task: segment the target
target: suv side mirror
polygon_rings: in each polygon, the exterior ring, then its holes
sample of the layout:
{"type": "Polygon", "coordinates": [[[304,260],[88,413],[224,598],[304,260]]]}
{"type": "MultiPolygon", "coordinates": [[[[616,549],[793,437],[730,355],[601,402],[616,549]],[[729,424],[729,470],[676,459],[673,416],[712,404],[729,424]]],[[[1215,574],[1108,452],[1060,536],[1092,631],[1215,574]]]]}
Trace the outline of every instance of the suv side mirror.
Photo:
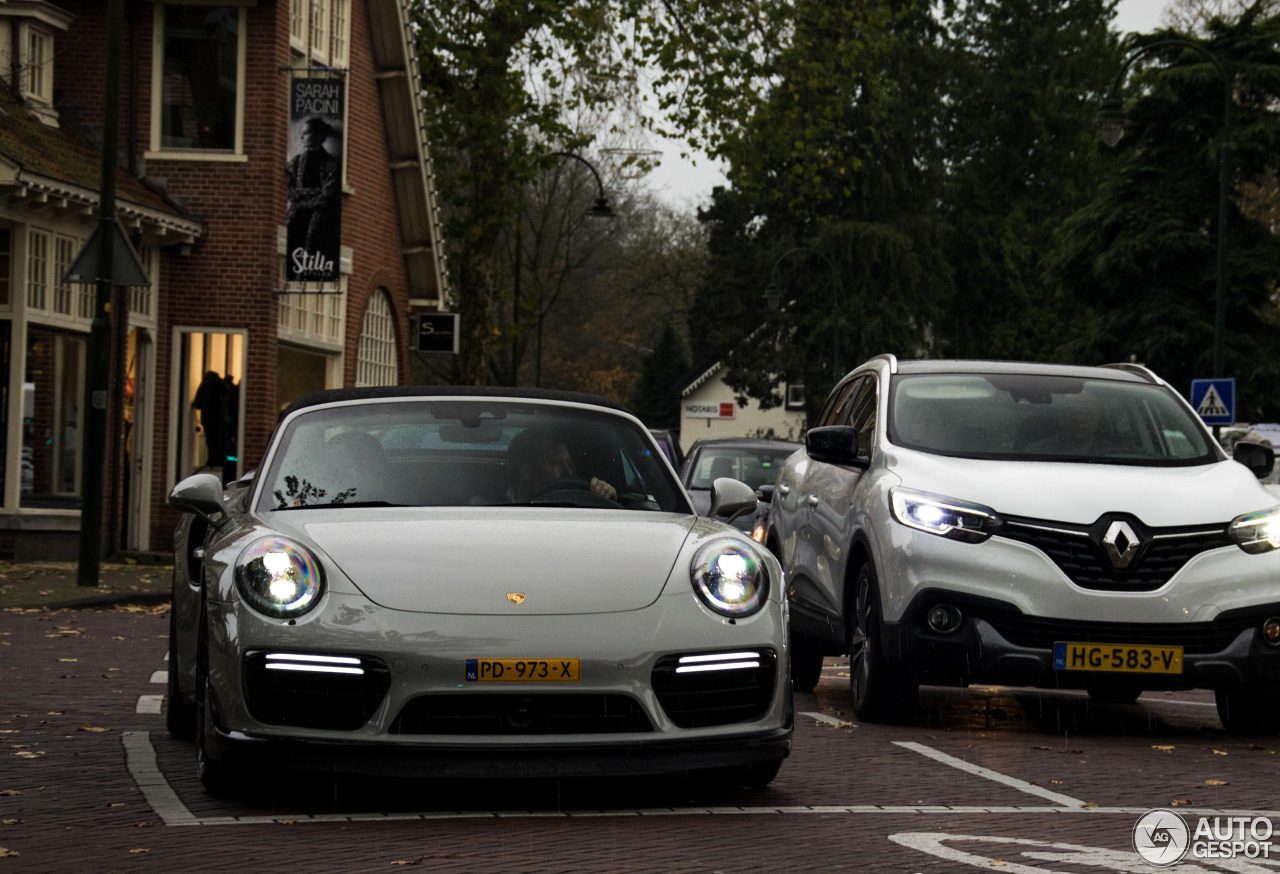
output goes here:
{"type": "Polygon", "coordinates": [[[825,426],[810,429],[805,436],[805,449],[811,459],[827,463],[852,466],[867,467],[868,460],[858,455],[859,443],[857,430],[850,426],[825,426]]]}
{"type": "Polygon", "coordinates": [[[1266,477],[1273,470],[1275,463],[1275,453],[1272,447],[1261,444],[1241,441],[1235,444],[1233,451],[1234,460],[1244,465],[1259,479],[1266,477]]]}
{"type": "Polygon", "coordinates": [[[711,501],[707,516],[712,517],[724,516],[727,523],[747,513],[755,511],[757,504],[756,492],[743,482],[727,477],[714,479],[711,490],[711,501]]]}

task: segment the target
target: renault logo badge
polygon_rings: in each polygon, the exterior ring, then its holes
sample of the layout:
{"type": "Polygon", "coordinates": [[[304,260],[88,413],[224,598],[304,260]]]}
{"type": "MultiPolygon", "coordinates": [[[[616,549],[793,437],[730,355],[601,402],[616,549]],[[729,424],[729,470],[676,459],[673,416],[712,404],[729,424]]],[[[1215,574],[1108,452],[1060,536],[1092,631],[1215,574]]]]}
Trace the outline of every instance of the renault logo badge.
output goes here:
{"type": "Polygon", "coordinates": [[[1102,539],[1102,544],[1108,558],[1116,569],[1123,569],[1129,566],[1135,557],[1141,544],[1139,539],[1131,527],[1123,521],[1117,520],[1111,523],[1102,539]]]}
{"type": "Polygon", "coordinates": [[[507,599],[511,604],[520,605],[524,603],[526,599],[525,593],[515,592],[505,594],[507,599]]]}

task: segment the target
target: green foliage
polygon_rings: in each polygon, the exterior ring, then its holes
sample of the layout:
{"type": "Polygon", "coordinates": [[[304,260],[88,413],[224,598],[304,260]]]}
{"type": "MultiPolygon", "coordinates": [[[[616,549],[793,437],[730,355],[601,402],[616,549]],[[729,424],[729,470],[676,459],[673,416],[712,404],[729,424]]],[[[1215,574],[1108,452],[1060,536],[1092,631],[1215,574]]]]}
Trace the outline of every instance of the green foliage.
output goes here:
{"type": "Polygon", "coordinates": [[[937,126],[941,111],[939,31],[925,4],[908,0],[839,4],[802,0],[795,4],[794,38],[778,51],[770,67],[774,85],[761,105],[725,142],[734,191],[720,191],[702,217],[710,229],[711,271],[690,312],[690,336],[698,345],[695,354],[721,354],[728,365],[726,379],[743,401],[756,397],[764,409],[782,404],[779,382],[804,382],[811,403],[819,403],[837,376],[870,355],[888,351],[917,356],[929,349],[929,326],[938,322],[951,283],[942,252],[942,225],[938,210],[942,165],[937,126]],[[762,294],[772,282],[782,291],[783,304],[775,313],[762,308],[762,294]]]}
{"type": "Polygon", "coordinates": [[[631,410],[651,428],[678,428],[680,424],[680,400],[676,385],[677,380],[690,366],[688,345],[671,322],[665,321],[651,352],[644,357],[640,379],[631,399],[631,410]]]}
{"type": "MultiPolygon", "coordinates": [[[[1109,158],[1113,168],[1094,200],[1064,223],[1047,266],[1083,309],[1088,330],[1062,340],[1060,354],[1086,363],[1133,359],[1143,362],[1184,392],[1193,378],[1221,375],[1237,378],[1238,415],[1244,420],[1275,419],[1280,411],[1274,387],[1280,377],[1280,334],[1275,325],[1272,298],[1280,268],[1280,242],[1270,228],[1243,215],[1236,203],[1239,186],[1274,179],[1280,120],[1274,108],[1280,95],[1280,17],[1260,18],[1256,9],[1233,22],[1212,21],[1209,38],[1198,43],[1218,61],[1231,81],[1231,199],[1228,203],[1224,374],[1212,374],[1224,81],[1203,54],[1176,46],[1154,47],[1126,86],[1130,124],[1124,140],[1109,158]]],[[[1135,42],[1134,50],[1186,36],[1163,31],[1135,42]]]]}
{"type": "Polygon", "coordinates": [[[1052,360],[1061,335],[1078,330],[1079,310],[1072,297],[1045,283],[1043,258],[1060,223],[1092,198],[1097,184],[1093,121],[1100,100],[1120,64],[1119,38],[1108,28],[1116,0],[968,0],[952,9],[949,20],[951,34],[947,88],[953,97],[945,136],[946,152],[952,162],[947,185],[948,258],[955,271],[956,294],[943,330],[948,354],[963,357],[1052,360]]]}

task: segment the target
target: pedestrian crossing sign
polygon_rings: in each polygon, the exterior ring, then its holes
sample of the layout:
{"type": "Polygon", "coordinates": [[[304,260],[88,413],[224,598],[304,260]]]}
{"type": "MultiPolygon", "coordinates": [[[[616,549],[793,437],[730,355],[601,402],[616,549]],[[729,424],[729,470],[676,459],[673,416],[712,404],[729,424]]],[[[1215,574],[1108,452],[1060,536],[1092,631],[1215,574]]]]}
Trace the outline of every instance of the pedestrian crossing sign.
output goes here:
{"type": "Polygon", "coordinates": [[[1235,423],[1235,378],[1222,378],[1220,379],[1197,379],[1192,382],[1190,401],[1192,406],[1207,425],[1230,425],[1235,423]]]}

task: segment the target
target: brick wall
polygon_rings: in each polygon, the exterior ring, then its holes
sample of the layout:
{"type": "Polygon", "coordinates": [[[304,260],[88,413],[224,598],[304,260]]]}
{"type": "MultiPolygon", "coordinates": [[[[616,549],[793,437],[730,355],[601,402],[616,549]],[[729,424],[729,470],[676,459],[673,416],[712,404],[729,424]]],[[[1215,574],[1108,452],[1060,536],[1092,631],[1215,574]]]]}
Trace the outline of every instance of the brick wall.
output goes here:
{"type": "MultiPolygon", "coordinates": [[[[205,236],[188,256],[167,248],[162,255],[154,388],[156,395],[152,457],[152,548],[166,551],[178,515],[166,506],[173,475],[169,433],[177,411],[170,393],[176,361],[172,330],[177,326],[247,331],[247,369],[242,384],[244,415],[243,470],[255,467],[276,420],[276,327],[278,303],[272,291],[278,284],[277,228],[284,223],[287,193],[284,170],[288,148],[288,87],[289,39],[289,0],[261,0],[247,8],[247,27],[243,161],[140,160],[150,143],[152,3],[128,0],[123,58],[120,138],[122,163],[130,162],[165,183],[170,194],[187,200],[190,211],[205,221],[205,236]]],[[[361,325],[369,296],[380,286],[388,289],[399,333],[399,369],[408,374],[408,284],[401,253],[383,116],[374,75],[368,13],[364,0],[353,0],[348,102],[347,181],[353,192],[344,197],[342,244],[354,249],[354,269],[349,285],[344,385],[353,384],[361,325]]],[[[105,4],[94,0],[71,0],[63,5],[78,18],[59,46],[57,75],[62,103],[78,107],[80,122],[100,125],[105,47],[105,4]]],[[[123,463],[117,446],[113,464],[123,463]]]]}

